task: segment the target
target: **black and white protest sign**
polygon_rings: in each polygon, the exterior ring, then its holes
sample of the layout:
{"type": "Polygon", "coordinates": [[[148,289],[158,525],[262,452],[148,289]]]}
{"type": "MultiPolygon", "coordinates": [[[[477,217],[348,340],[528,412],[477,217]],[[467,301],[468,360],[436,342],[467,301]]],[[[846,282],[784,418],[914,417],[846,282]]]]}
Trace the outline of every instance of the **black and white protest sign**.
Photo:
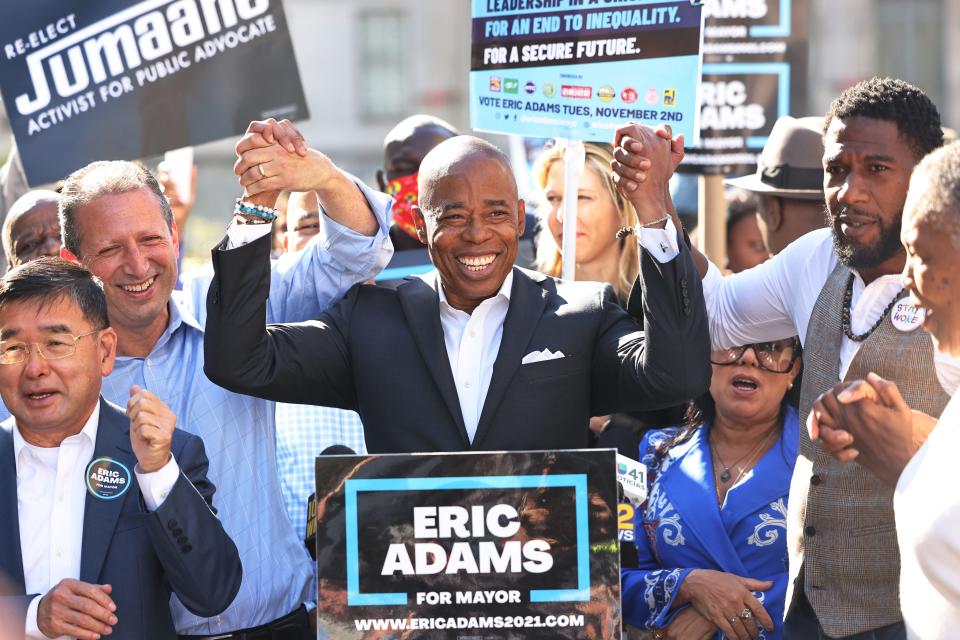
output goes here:
{"type": "Polygon", "coordinates": [[[135,159],[242,133],[251,120],[269,117],[300,119],[308,116],[281,0],[35,0],[0,3],[0,89],[30,183],[37,184],[56,180],[96,159],[135,159]]]}

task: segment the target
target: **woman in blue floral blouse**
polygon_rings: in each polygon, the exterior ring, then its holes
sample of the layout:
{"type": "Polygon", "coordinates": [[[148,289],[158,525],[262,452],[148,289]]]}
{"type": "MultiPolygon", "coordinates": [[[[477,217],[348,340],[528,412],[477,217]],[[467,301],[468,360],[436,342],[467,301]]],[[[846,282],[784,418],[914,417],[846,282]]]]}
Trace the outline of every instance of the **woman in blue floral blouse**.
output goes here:
{"type": "Polygon", "coordinates": [[[780,638],[787,578],[786,511],[791,476],[797,453],[799,431],[797,412],[784,400],[800,368],[800,347],[796,337],[782,341],[744,346],[712,353],[713,372],[710,393],[683,427],[649,431],[640,445],[641,461],[648,466],[649,497],[643,509],[637,511],[636,532],[639,568],[622,570],[623,613],[626,623],[653,631],[654,638],[676,638],[686,640],[780,638]]]}

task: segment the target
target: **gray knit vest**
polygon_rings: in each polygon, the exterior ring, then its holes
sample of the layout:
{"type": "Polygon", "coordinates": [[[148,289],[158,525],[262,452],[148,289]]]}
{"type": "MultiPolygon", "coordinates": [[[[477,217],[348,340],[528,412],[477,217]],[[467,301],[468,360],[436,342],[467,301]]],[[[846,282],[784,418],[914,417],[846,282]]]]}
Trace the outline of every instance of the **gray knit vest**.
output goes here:
{"type": "MultiPolygon", "coordinates": [[[[806,334],[800,408],[801,427],[799,453],[791,484],[788,523],[790,576],[786,602],[793,603],[795,587],[802,586],[824,630],[832,637],[848,636],[898,622],[901,618],[899,602],[899,557],[893,507],[893,491],[858,463],[839,463],[810,440],[805,423],[815,398],[838,383],[843,301],[850,270],[839,263],[824,285],[812,313],[806,334]]],[[[936,378],[932,338],[922,329],[907,333],[896,330],[888,313],[879,326],[861,345],[843,380],[864,379],[870,371],[895,382],[908,405],[937,418],[950,399],[936,378]]]]}

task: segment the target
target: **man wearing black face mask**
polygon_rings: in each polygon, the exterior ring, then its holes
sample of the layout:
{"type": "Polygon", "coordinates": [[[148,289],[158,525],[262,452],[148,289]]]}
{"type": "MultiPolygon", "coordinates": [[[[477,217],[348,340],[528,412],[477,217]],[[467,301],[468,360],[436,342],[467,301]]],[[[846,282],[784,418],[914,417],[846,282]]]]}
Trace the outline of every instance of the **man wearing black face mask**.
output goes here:
{"type": "MultiPolygon", "coordinates": [[[[900,303],[906,295],[899,278],[906,256],[899,242],[901,215],[913,166],[943,141],[938,110],[922,91],[900,80],[874,78],[847,89],[831,106],[824,123],[824,191],[830,228],[807,233],[758,268],[723,279],[714,265],[701,271],[714,349],[799,335],[804,347],[804,370],[800,405],[801,421],[806,423],[815,399],[840,381],[864,378],[871,371],[896,382],[912,407],[937,417],[960,380],[960,362],[934,350],[930,335],[921,328],[917,310],[900,303]]],[[[791,485],[787,531],[791,576],[784,636],[786,640],[813,638],[905,638],[898,597],[899,558],[892,505],[893,491],[862,466],[835,461],[832,454],[853,443],[849,436],[829,429],[819,448],[801,428],[800,452],[791,485]]],[[[642,154],[627,129],[614,165],[621,188],[627,196],[655,187],[640,179],[642,154]]],[[[921,440],[933,428],[926,418],[914,422],[921,440]]]]}

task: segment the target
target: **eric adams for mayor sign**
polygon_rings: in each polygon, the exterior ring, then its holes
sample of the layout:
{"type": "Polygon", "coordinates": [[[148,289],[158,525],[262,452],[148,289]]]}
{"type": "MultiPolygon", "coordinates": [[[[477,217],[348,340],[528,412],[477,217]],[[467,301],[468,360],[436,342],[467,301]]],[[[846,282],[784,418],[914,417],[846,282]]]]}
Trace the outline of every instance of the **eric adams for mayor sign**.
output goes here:
{"type": "Polygon", "coordinates": [[[327,637],[339,640],[381,638],[445,640],[579,639],[612,640],[620,639],[619,559],[616,535],[616,486],[614,450],[585,450],[403,455],[325,456],[316,459],[318,620],[327,637]]]}
{"type": "Polygon", "coordinates": [[[35,184],[59,180],[76,168],[96,159],[137,159],[172,149],[240,134],[251,120],[269,117],[301,119],[308,115],[281,2],[274,0],[34,0],[0,3],[0,89],[30,183],[35,184]]]}

